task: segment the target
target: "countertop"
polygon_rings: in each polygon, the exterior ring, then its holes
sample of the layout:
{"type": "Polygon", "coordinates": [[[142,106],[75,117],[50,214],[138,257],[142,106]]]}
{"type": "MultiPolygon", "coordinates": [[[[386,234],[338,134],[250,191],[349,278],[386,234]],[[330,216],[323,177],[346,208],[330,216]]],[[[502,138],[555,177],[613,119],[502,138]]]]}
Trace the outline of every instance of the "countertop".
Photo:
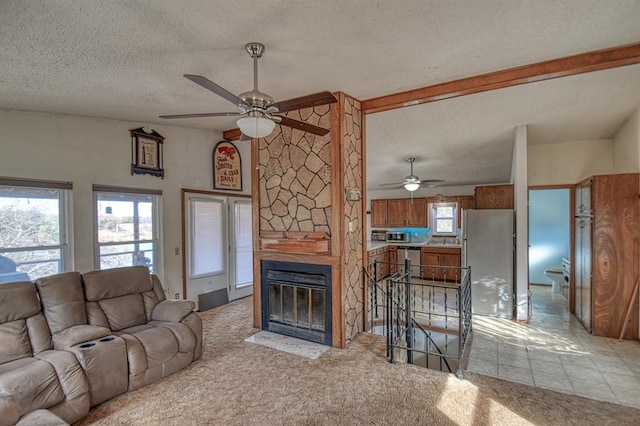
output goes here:
{"type": "Polygon", "coordinates": [[[371,241],[367,241],[367,250],[370,250],[384,247],[390,245],[407,247],[415,247],[419,248],[423,247],[446,248],[461,248],[461,244],[444,244],[424,242],[412,243],[397,243],[391,242],[371,241]]]}

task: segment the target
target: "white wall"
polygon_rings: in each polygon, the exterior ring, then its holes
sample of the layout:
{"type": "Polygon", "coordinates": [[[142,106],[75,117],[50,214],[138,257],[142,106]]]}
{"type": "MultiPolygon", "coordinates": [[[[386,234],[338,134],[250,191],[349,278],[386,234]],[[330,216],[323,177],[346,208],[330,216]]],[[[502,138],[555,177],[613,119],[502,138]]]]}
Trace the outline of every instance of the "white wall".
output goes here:
{"type": "MultiPolygon", "coordinates": [[[[129,130],[142,127],[142,123],[95,119],[39,113],[29,113],[10,111],[0,111],[0,176],[73,182],[74,269],[83,272],[94,269],[93,256],[93,202],[92,185],[97,184],[162,190],[163,242],[164,261],[160,272],[164,285],[169,288],[168,294],[182,293],[181,201],[180,196],[181,188],[212,190],[212,152],[214,145],[223,138],[219,132],[170,126],[149,126],[165,137],[164,152],[165,179],[144,175],[130,175],[131,141],[129,130]],[[180,255],[174,254],[178,246],[180,255]]],[[[251,185],[250,163],[250,145],[248,141],[235,143],[242,156],[244,193],[250,193],[251,185]]]]}
{"type": "Polygon", "coordinates": [[[564,142],[555,144],[535,145],[527,146],[528,183],[530,186],[563,184],[574,184],[593,175],[614,173],[612,149],[613,143],[611,139],[564,142]]]}
{"type": "Polygon", "coordinates": [[[528,290],[528,184],[528,166],[527,125],[517,125],[514,143],[511,178],[514,187],[514,205],[516,236],[515,246],[516,250],[515,265],[516,320],[527,320],[529,311],[528,290]]]}
{"type": "Polygon", "coordinates": [[[613,140],[613,167],[616,173],[636,173],[640,171],[640,107],[630,116],[619,130],[615,134],[613,140]]]}

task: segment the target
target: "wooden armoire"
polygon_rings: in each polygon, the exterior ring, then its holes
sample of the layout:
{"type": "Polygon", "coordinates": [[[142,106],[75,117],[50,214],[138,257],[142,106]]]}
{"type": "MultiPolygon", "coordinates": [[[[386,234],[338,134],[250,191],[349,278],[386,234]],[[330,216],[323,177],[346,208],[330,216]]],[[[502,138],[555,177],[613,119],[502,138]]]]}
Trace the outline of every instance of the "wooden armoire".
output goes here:
{"type": "Polygon", "coordinates": [[[622,330],[629,303],[633,306],[624,337],[626,339],[638,339],[638,296],[631,300],[634,287],[639,275],[639,249],[640,229],[639,225],[640,205],[640,174],[594,175],[576,185],[575,210],[575,250],[573,274],[575,286],[574,296],[576,316],[589,331],[598,336],[618,338],[622,330]]]}

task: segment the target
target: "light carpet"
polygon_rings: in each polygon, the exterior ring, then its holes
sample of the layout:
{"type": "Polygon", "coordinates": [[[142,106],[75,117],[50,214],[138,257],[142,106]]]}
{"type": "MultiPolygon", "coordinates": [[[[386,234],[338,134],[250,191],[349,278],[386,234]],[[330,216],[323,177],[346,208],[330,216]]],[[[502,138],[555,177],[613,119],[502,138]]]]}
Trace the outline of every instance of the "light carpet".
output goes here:
{"type": "Polygon", "coordinates": [[[575,425],[640,424],[640,410],[528,386],[470,373],[461,382],[453,375],[409,365],[388,363],[385,357],[384,338],[361,333],[345,350],[332,348],[315,360],[243,341],[258,330],[252,328],[252,298],[246,298],[201,314],[204,325],[204,351],[202,359],[181,371],[148,386],[112,399],[91,410],[90,415],[78,424],[85,425],[422,425],[575,425]]]}

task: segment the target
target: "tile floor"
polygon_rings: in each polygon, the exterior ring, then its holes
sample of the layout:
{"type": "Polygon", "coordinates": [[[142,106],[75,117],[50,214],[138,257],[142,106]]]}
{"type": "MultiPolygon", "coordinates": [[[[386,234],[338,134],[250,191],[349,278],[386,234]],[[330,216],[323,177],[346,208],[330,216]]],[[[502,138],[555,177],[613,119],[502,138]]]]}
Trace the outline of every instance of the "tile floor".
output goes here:
{"type": "Polygon", "coordinates": [[[640,408],[640,344],[636,341],[620,341],[614,339],[591,336],[577,320],[569,314],[564,297],[551,292],[551,288],[546,286],[532,286],[533,314],[529,324],[522,324],[507,320],[481,316],[474,316],[474,335],[470,354],[468,370],[474,372],[516,382],[599,400],[640,408]]]}

